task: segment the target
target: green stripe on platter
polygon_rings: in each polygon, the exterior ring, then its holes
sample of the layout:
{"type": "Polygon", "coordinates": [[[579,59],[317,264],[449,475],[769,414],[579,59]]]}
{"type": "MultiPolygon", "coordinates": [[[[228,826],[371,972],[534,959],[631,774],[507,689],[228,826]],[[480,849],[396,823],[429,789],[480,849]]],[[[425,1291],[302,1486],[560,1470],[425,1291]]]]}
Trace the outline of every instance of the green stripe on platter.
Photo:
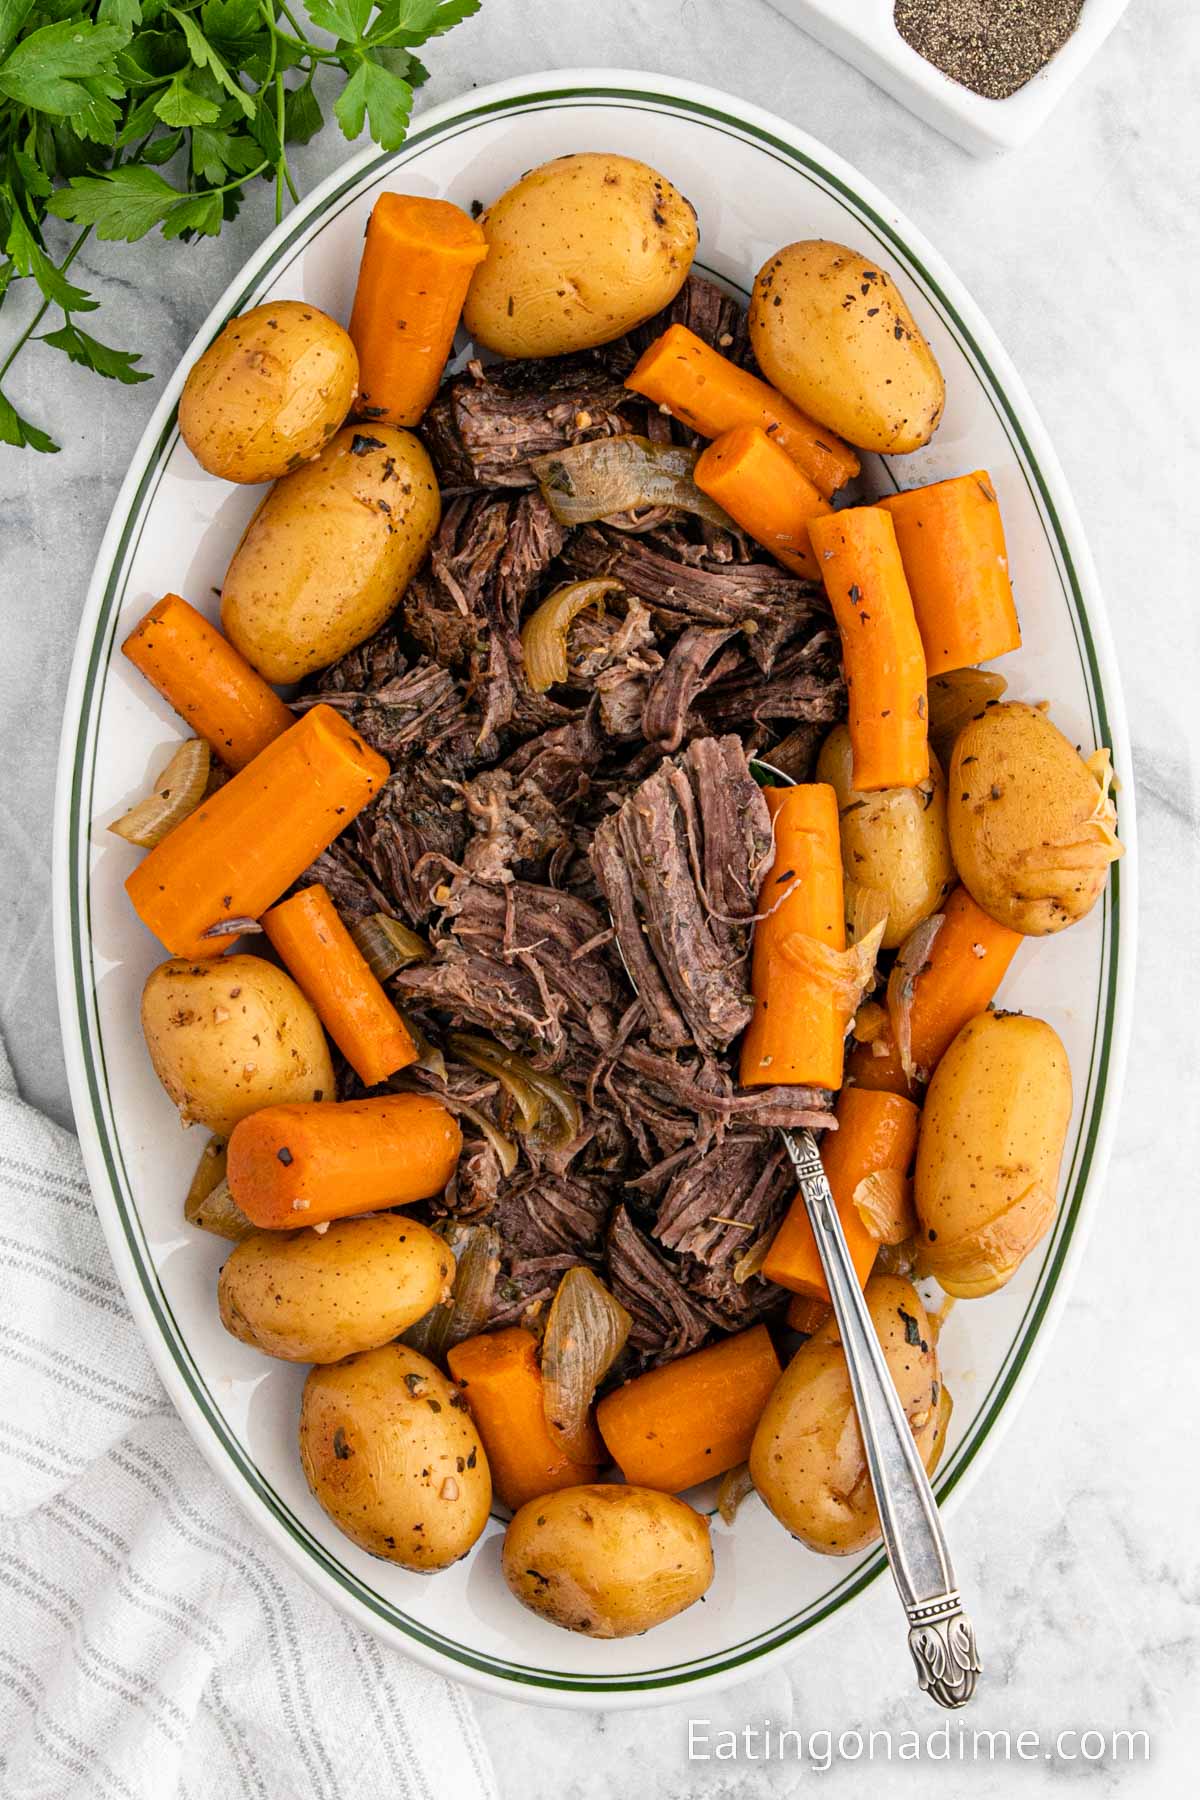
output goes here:
{"type": "MultiPolygon", "coordinates": [[[[69,819],[69,912],[75,998],[91,1108],[126,1245],[146,1301],[192,1402],[252,1493],[320,1570],[384,1622],[462,1666],[527,1685],[583,1692],[630,1692],[678,1685],[741,1666],[802,1635],[864,1589],[887,1565],[875,1555],[802,1612],[704,1662],[676,1664],[626,1677],[571,1676],[476,1653],[411,1619],[347,1569],[312,1535],[248,1457],[219,1410],[191,1357],[152,1264],[115,1129],[95,1005],[85,821],[90,818],[96,730],[127,570],[176,439],[174,413],[144,454],[144,467],[114,553],[87,667],[71,787],[69,819]]],[[[873,236],[901,259],[973,366],[1016,456],[1059,568],[1087,686],[1097,742],[1109,741],[1108,711],[1078,576],[1053,498],[1014,408],[977,341],[942,288],[898,232],[843,180],[779,136],[699,101],[634,89],[594,87],[538,91],[466,108],[441,124],[414,132],[400,154],[375,156],[324,199],[309,203],[234,301],[227,316],[242,310],[270,279],[277,281],[304,243],[387,171],[400,168],[429,143],[446,141],[498,117],[585,103],[681,114],[722,134],[750,141],[845,204],[873,236]]],[[[1120,872],[1116,864],[1103,916],[1101,971],[1082,1117],[1067,1178],[1067,1192],[1035,1286],[1005,1361],[937,1488],[943,1497],[956,1484],[986,1440],[1033,1346],[1055,1289],[1074,1233],[1093,1159],[1112,1052],[1112,1022],[1119,960],[1120,872]]]]}

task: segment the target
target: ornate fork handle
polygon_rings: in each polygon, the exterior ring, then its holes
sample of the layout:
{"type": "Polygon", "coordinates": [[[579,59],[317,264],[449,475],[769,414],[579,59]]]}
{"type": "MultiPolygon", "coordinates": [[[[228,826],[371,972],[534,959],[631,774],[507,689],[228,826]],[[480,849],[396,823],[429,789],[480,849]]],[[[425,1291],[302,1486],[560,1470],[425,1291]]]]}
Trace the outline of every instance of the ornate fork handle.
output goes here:
{"type": "Polygon", "coordinates": [[[944,1707],[957,1708],[971,1700],[980,1666],[973,1629],[961,1603],[937,1505],[856,1276],[814,1137],[809,1131],[782,1133],[814,1232],[841,1336],[889,1564],[909,1621],[909,1643],[921,1687],[944,1707]]]}

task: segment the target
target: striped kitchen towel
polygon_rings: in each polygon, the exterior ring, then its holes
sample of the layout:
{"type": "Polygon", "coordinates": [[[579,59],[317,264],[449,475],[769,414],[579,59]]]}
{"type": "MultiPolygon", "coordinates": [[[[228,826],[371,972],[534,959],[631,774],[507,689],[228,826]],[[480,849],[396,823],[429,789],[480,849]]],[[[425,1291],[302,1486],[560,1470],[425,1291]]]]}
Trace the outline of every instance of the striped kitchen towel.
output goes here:
{"type": "Polygon", "coordinates": [[[282,1563],[210,1472],[166,1400],[114,1278],[74,1138],[22,1103],[0,1043],[0,1794],[7,1800],[421,1800],[491,1800],[497,1789],[464,1691],[398,1655],[343,1618],[282,1563]]]}

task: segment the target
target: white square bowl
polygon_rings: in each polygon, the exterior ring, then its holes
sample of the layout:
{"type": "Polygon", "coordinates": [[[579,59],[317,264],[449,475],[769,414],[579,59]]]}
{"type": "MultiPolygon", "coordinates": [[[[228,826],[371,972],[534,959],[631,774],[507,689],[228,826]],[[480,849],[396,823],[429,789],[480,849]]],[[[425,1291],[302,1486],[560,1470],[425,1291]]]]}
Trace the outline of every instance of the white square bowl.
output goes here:
{"type": "Polygon", "coordinates": [[[893,19],[893,0],[771,0],[776,9],[872,79],[927,122],[975,154],[986,155],[1018,147],[1034,134],[1116,25],[1130,0],[1085,0],[1074,33],[1049,63],[1013,95],[1001,100],[980,96],[937,69],[901,37],[893,19]]]}

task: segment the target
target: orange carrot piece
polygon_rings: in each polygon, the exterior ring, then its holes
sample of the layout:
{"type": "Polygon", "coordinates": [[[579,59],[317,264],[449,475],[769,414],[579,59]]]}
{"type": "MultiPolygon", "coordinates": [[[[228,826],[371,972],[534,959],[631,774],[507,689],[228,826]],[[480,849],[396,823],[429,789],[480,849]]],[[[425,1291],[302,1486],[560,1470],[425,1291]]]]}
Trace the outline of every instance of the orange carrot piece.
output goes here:
{"type": "Polygon", "coordinates": [[[298,1103],[265,1107],[240,1121],[229,1139],[226,1174],[232,1198],[254,1225],[266,1229],[297,1229],[344,1217],[407,1204],[441,1193],[454,1172],[463,1141],[454,1115],[432,1096],[407,1093],[342,1102],[298,1103]]]}
{"type": "Polygon", "coordinates": [[[180,596],[170,592],[149,609],[122,645],[123,653],[232,771],[240,771],[268,744],[295,724],[295,716],[278,695],[208,620],[180,596]]]}
{"type": "Polygon", "coordinates": [[[566,1456],[547,1428],[543,1407],[543,1389],[536,1337],[524,1328],[513,1327],[463,1340],[448,1350],[447,1358],[452,1375],[463,1388],[488,1459],[495,1493],[514,1513],[525,1502],[556,1490],[586,1483],[595,1478],[595,1466],[576,1463],[566,1456]]]}
{"type": "MultiPolygon", "coordinates": [[[[860,1287],[865,1287],[878,1251],[878,1242],[868,1231],[853,1202],[858,1184],[877,1171],[896,1169],[906,1173],[916,1148],[919,1110],[911,1101],[894,1093],[855,1088],[843,1089],[836,1108],[837,1130],[823,1135],[819,1149],[860,1287]]],[[[765,1278],[794,1292],[829,1304],[830,1295],[803,1197],[797,1194],[772,1243],[762,1270],[765,1278]]]]}
{"type": "MultiPolygon", "coordinates": [[[[914,980],[910,1029],[911,1056],[919,1080],[927,1080],[962,1027],[988,1007],[1023,940],[1022,935],[987,916],[962,885],[955,888],[941,909],[944,920],[935,937],[926,964],[914,980]]],[[[859,1086],[886,1087],[895,1092],[911,1091],[898,1052],[889,1034],[883,1034],[884,1054],[875,1054],[871,1045],[856,1051],[852,1063],[853,1077],[859,1086]]]]}
{"type": "Polygon", "coordinates": [[[849,729],[853,753],[853,784],[859,792],[920,785],[929,772],[925,657],[891,517],[878,507],[866,506],[837,512],[810,522],[810,536],[841,637],[849,703],[849,729]]]}
{"type": "Polygon", "coordinates": [[[756,425],[742,425],[723,433],[702,454],[694,469],[695,484],[719,504],[748,533],[786,567],[809,580],[820,580],[820,573],[808,534],[808,520],[832,511],[829,503],[780,445],[756,425]]]}
{"type": "Polygon", "coordinates": [[[835,994],[789,960],[783,948],[788,938],[799,933],[839,952],[845,948],[843,878],[836,793],[827,783],[763,790],[775,830],[775,855],[757,900],[762,917],[754,929],[751,983],[756,1005],[741,1048],[740,1079],[742,1086],[795,1083],[837,1089],[841,1084],[846,1020],[835,994]]]}
{"type": "Polygon", "coordinates": [[[417,1059],[418,1052],[403,1022],[345,926],[323,884],[311,885],[261,916],[264,931],[339,1049],[367,1087],[374,1086],[417,1059]]]}
{"type": "Polygon", "coordinates": [[[831,1308],[829,1304],[808,1296],[796,1294],[790,1298],[785,1319],[790,1328],[810,1336],[823,1327],[830,1317],[831,1308]]]}
{"type": "Polygon", "coordinates": [[[139,917],[173,955],[192,957],[217,956],[237,938],[238,928],[209,937],[209,928],[227,920],[258,919],[375,796],[389,777],[388,765],[333,708],[320,703],[264,748],[253,762],[212,794],[145,856],[126,881],[127,892],[139,917]]]}
{"type": "Polygon", "coordinates": [[[359,417],[407,427],[419,423],[439,386],[474,268],[487,256],[488,246],[481,227],[458,207],[444,200],[386,192],[377,199],[369,219],[349,330],[360,360],[360,388],[353,407],[359,417]]]}
{"type": "Polygon", "coordinates": [[[769,384],[730,361],[681,324],[673,324],[647,348],[624,384],[662,407],[705,437],[716,438],[737,425],[756,425],[779,444],[826,500],[860,471],[858,454],[828,429],[814,422],[769,384]]]}
{"type": "Polygon", "coordinates": [[[747,1460],[757,1422],[782,1371],[766,1326],[760,1325],[639,1376],[602,1398],[597,1409],[597,1421],[605,1443],[628,1483],[672,1493],[682,1492],[747,1460]]]}
{"type": "Polygon", "coordinates": [[[920,1084],[905,1075],[899,1054],[885,1035],[870,1044],[855,1044],[846,1059],[845,1082],[867,1090],[892,1093],[909,1098],[917,1098],[921,1092],[920,1084]]]}
{"type": "Polygon", "coordinates": [[[1020,648],[1021,636],[1009,575],[1003,524],[993,484],[986,469],[890,496],[877,503],[891,515],[924,649],[928,675],[961,669],[1020,648]]]}

